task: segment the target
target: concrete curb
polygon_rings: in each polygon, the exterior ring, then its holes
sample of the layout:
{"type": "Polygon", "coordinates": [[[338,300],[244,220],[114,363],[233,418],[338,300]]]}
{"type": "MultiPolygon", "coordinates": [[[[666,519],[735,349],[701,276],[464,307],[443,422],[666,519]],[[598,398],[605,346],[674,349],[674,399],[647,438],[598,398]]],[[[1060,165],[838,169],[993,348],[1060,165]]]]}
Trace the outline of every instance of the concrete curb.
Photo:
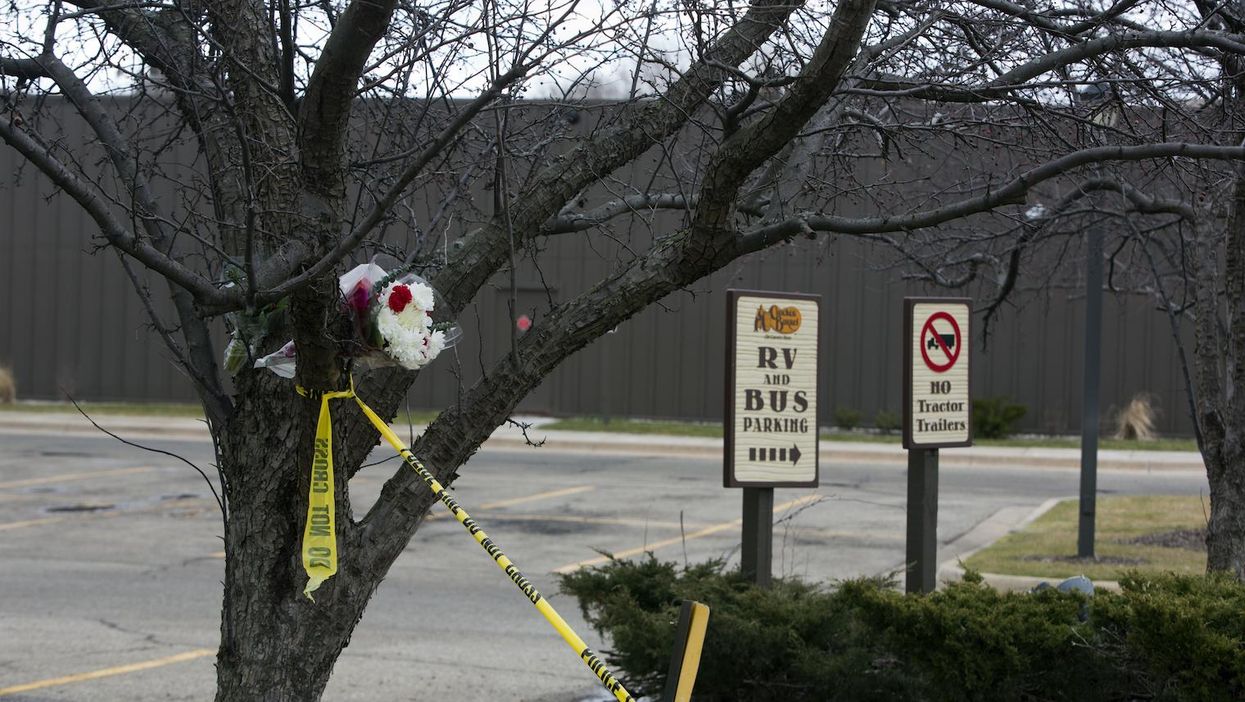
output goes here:
{"type": "MultiPolygon", "coordinates": [[[[723,455],[722,439],[648,434],[543,430],[539,425],[552,421],[545,418],[527,418],[533,426],[527,432],[535,442],[544,440],[543,448],[575,452],[719,458],[723,455]]],[[[943,466],[993,468],[1013,466],[1079,469],[1079,450],[1058,448],[973,447],[964,449],[943,449],[939,460],[943,466]]],[[[208,440],[209,436],[205,422],[200,419],[176,417],[103,415],[95,418],[104,428],[124,436],[192,440],[208,440]]],[[[1099,452],[1099,469],[1153,471],[1157,470],[1204,471],[1200,455],[1195,452],[1103,450],[1099,452]]],[[[48,434],[90,434],[98,431],[83,416],[72,414],[2,411],[0,415],[0,431],[48,434]]],[[[818,459],[825,464],[864,463],[906,466],[907,453],[897,444],[883,444],[822,441],[818,459]]],[[[521,429],[504,425],[493,433],[482,449],[514,450],[529,447],[521,429]]]]}
{"type": "MultiPolygon", "coordinates": [[[[971,544],[968,550],[942,562],[938,568],[936,579],[940,588],[963,579],[965,571],[960,564],[976,553],[991,545],[1007,534],[1023,529],[1062,501],[1077,498],[1066,497],[1048,499],[1019,521],[1004,529],[998,518],[1012,508],[1004,508],[982,522],[947,546],[949,550],[954,549],[955,544],[963,542],[971,544]]],[[[1023,576],[982,572],[981,577],[985,583],[995,589],[1004,592],[1026,591],[1031,590],[1044,582],[1054,587],[1067,578],[1060,577],[1023,576]]],[[[1120,592],[1119,582],[1106,580],[1094,580],[1094,588],[1120,592]]]]}
{"type": "MultiPolygon", "coordinates": [[[[206,440],[210,437],[206,422],[200,418],[110,415],[100,415],[93,418],[105,429],[123,435],[135,435],[206,440]]],[[[46,413],[24,413],[4,410],[0,415],[0,430],[8,432],[25,432],[43,434],[90,434],[100,432],[86,418],[78,414],[46,413]]]]}
{"type": "MultiPolygon", "coordinates": [[[[1055,587],[1068,578],[1058,577],[1041,577],[1019,576],[989,573],[981,573],[984,582],[996,590],[1003,592],[1026,592],[1032,590],[1044,582],[1051,587],[1055,587]]],[[[1094,590],[1104,590],[1118,593],[1122,590],[1117,581],[1101,580],[1093,580],[1094,590]]]]}

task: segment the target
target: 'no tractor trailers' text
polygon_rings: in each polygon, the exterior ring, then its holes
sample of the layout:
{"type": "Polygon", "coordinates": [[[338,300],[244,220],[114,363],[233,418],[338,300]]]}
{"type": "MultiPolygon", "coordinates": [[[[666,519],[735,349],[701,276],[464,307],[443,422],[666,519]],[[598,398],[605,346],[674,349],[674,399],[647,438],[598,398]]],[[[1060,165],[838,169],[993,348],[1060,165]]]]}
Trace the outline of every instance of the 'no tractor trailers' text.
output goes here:
{"type": "Polygon", "coordinates": [[[924,413],[957,412],[963,412],[965,408],[965,403],[960,401],[950,401],[934,402],[921,399],[917,399],[918,411],[924,413]]]}
{"type": "Polygon", "coordinates": [[[946,419],[930,420],[919,418],[915,418],[916,428],[918,432],[935,432],[962,431],[967,429],[967,423],[963,421],[951,420],[946,419]]]}

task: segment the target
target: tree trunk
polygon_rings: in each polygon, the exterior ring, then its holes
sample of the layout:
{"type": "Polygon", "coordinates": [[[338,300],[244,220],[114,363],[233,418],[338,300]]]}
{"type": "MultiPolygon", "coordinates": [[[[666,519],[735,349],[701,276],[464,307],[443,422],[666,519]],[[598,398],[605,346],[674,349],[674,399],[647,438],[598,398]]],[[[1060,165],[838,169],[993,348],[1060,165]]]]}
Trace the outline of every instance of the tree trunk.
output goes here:
{"type": "MultiPolygon", "coordinates": [[[[301,566],[300,547],[305,516],[313,433],[320,402],[297,396],[290,383],[264,373],[240,379],[239,405],[220,439],[220,457],[228,476],[229,513],[225,536],[226,566],[220,647],[217,662],[217,702],[250,700],[307,702],[319,699],[332,671],[381,575],[360,573],[350,568],[351,539],[354,530],[349,501],[342,488],[361,458],[348,465],[349,454],[366,454],[366,449],[352,451],[344,429],[356,420],[334,422],[339,573],[316,590],[314,603],[302,594],[307,577],[301,566]]],[[[335,406],[335,417],[347,414],[335,406]]]]}
{"type": "Polygon", "coordinates": [[[307,601],[301,602],[301,585],[280,593],[267,592],[261,583],[266,574],[261,561],[257,567],[237,566],[225,585],[231,590],[223,615],[233,620],[232,638],[227,642],[223,638],[217,661],[217,702],[237,702],[255,700],[267,702],[306,702],[319,700],[345,641],[323,626],[318,618],[309,614],[299,617],[299,610],[316,606],[307,601]]]}
{"type": "Polygon", "coordinates": [[[1223,571],[1231,574],[1238,580],[1245,581],[1245,472],[1239,469],[1245,463],[1240,436],[1230,428],[1219,451],[1203,452],[1210,486],[1210,512],[1207,530],[1208,571],[1223,571]]]}
{"type": "MultiPolygon", "coordinates": [[[[1236,579],[1245,582],[1245,412],[1236,393],[1245,385],[1245,170],[1238,165],[1225,208],[1226,220],[1217,217],[1209,218],[1195,229],[1194,280],[1195,388],[1191,388],[1197,408],[1195,420],[1199,447],[1206,466],[1211,505],[1207,528],[1207,570],[1231,573],[1236,579]]],[[[1245,83],[1236,78],[1237,95],[1233,101],[1238,111],[1245,107],[1245,83]]],[[[1239,77],[1244,66],[1231,58],[1224,63],[1225,72],[1239,77]]]]}

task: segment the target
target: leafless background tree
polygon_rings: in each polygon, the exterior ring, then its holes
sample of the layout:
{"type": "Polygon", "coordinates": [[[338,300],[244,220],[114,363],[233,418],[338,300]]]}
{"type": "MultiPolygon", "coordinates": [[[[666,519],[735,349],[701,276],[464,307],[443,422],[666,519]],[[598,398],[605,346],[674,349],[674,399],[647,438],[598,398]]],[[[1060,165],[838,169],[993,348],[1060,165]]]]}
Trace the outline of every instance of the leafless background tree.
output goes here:
{"type": "MultiPolygon", "coordinates": [[[[802,238],[864,237],[878,242],[922,278],[983,295],[988,319],[1005,303],[1025,265],[1056,283],[1079,253],[1085,219],[1111,220],[1112,285],[1147,288],[1177,318],[1194,319],[1197,342],[1188,355],[1197,424],[1211,482],[1210,567],[1245,575],[1245,408],[1232,392],[1245,381],[1243,240],[1240,107],[1245,38],[1232,5],[1176,5],[1154,0],[1037,3],[754,0],[750,5],[664,2],[299,0],[10,2],[0,45],[0,137],[92,216],[98,245],[122,258],[165,344],[199,391],[214,436],[224,497],[225,573],[217,699],[317,699],[375,588],[419,527],[434,499],[409,470],[396,470],[365,515],[351,512],[348,483],[377,439],[357,412],[339,407],[335,442],[342,568],[311,603],[303,599],[298,554],[316,405],[294,393],[293,384],[247,366],[229,381],[208,328],[219,317],[243,333],[252,356],[296,340],[299,384],[322,391],[344,384],[337,274],[380,251],[408,262],[440,290],[451,318],[488,285],[511,285],[519,260],[536,262],[552,236],[608,240],[620,253],[609,275],[570,294],[506,348],[485,349],[486,373],[415,442],[414,451],[447,483],[512,408],[563,360],[641,310],[741,257],[802,238]],[[96,138],[93,150],[61,140],[50,102],[65,101],[96,138]],[[153,182],[176,182],[178,198],[154,198],[153,182]],[[467,196],[482,183],[492,190],[489,202],[467,196]],[[148,279],[164,279],[168,293],[149,290],[148,279]],[[651,178],[620,175],[639,164],[651,178]]],[[[359,393],[390,418],[414,376],[394,369],[358,375],[359,393]]]]}

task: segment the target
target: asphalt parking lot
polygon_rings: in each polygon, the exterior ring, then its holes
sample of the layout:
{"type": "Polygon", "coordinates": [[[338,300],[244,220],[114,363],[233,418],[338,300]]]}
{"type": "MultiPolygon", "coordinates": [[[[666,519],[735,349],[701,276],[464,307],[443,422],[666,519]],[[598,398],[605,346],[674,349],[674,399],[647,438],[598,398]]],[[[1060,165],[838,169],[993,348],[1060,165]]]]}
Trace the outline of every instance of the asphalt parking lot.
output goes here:
{"type": "MultiPolygon", "coordinates": [[[[102,436],[0,433],[0,698],[14,700],[206,700],[213,696],[222,560],[219,513],[201,477],[173,459],[133,449],[102,436]]],[[[380,588],[334,672],[325,700],[517,699],[567,702],[598,698],[594,678],[466,533],[442,512],[423,527],[380,588]]],[[[630,558],[651,549],[660,558],[682,562],[738,556],[740,494],[721,487],[721,462],[701,457],[577,452],[550,449],[484,450],[466,466],[454,489],[461,502],[593,648],[609,648],[582,620],[575,602],[557,594],[554,573],[599,563],[601,550],[630,558]]],[[[776,491],[775,572],[825,580],[892,572],[903,562],[905,470],[894,464],[823,465],[820,489],[776,491]]],[[[1018,519],[1049,498],[1076,494],[1077,471],[1059,468],[945,467],[941,478],[940,561],[972,546],[973,528],[990,518],[1018,519]]],[[[1186,471],[1104,471],[1099,481],[1103,493],[1197,494],[1206,492],[1203,474],[1186,471]]],[[[397,463],[393,461],[363,471],[351,484],[354,506],[362,514],[397,463]]],[[[207,468],[211,446],[202,441],[150,440],[207,468]]]]}

